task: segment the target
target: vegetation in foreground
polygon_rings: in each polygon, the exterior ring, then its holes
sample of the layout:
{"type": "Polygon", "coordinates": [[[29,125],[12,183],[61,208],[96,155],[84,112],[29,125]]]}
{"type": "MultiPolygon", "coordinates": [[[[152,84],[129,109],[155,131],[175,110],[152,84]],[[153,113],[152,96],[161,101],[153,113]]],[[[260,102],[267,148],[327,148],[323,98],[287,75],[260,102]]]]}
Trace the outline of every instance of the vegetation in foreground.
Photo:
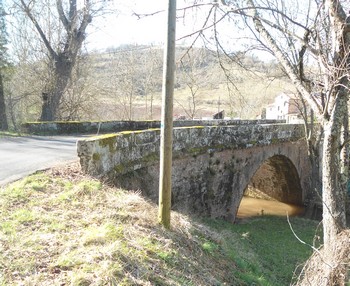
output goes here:
{"type": "MultiPolygon", "coordinates": [[[[129,192],[111,187],[81,174],[76,164],[63,168],[55,169],[33,175],[0,190],[0,285],[289,285],[293,277],[295,268],[303,263],[311,254],[311,248],[298,242],[292,233],[285,218],[271,217],[259,217],[234,225],[220,220],[191,218],[179,213],[172,212],[172,230],[164,230],[157,222],[157,206],[141,197],[138,192],[129,192]]],[[[312,244],[317,226],[317,222],[294,217],[291,221],[296,233],[306,242],[312,244]]]]}

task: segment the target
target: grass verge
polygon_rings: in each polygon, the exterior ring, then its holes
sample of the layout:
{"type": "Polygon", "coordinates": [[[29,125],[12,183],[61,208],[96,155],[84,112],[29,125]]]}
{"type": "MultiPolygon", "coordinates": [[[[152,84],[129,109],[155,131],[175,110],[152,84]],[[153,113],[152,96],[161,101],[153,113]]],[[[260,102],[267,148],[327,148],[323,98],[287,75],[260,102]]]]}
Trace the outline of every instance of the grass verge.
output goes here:
{"type": "MultiPolygon", "coordinates": [[[[260,217],[235,225],[219,220],[191,218],[174,211],[172,215],[172,230],[164,230],[157,222],[157,206],[141,197],[138,192],[129,192],[104,185],[99,181],[86,177],[80,173],[77,165],[71,165],[62,169],[54,169],[27,177],[0,190],[0,285],[289,285],[292,278],[295,267],[305,261],[311,253],[310,248],[299,243],[290,230],[285,218],[260,217]]],[[[316,227],[316,222],[298,218],[293,218],[292,223],[296,231],[307,243],[312,243],[316,227]]]]}
{"type": "Polygon", "coordinates": [[[0,138],[5,137],[17,137],[23,135],[19,133],[18,132],[8,131],[7,131],[0,131],[0,138]]]}

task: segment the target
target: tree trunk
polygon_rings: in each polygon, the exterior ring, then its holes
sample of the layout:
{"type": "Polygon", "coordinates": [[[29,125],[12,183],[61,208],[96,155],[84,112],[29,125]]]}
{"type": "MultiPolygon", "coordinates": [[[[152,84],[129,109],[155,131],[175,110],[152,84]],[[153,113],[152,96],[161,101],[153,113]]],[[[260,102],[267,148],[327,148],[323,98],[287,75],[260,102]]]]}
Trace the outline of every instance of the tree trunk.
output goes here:
{"type": "Polygon", "coordinates": [[[48,52],[49,58],[52,64],[52,71],[53,77],[49,83],[49,88],[42,93],[42,110],[40,118],[41,121],[51,121],[56,120],[60,102],[72,73],[72,69],[77,59],[78,54],[81,49],[82,44],[85,39],[85,32],[87,27],[92,20],[92,3],[89,1],[84,1],[84,6],[78,11],[77,0],[73,0],[67,1],[65,5],[61,0],[57,0],[56,3],[58,18],[64,29],[62,29],[64,35],[57,34],[57,37],[65,40],[58,43],[54,43],[49,39],[54,38],[49,34],[45,34],[45,31],[40,24],[40,16],[36,12],[34,3],[26,3],[28,1],[20,0],[19,6],[32,22],[48,52]]]}
{"type": "Polygon", "coordinates": [[[343,179],[341,169],[343,159],[341,155],[342,151],[341,140],[341,133],[344,114],[346,111],[346,96],[338,96],[334,107],[334,111],[329,120],[324,123],[323,162],[322,163],[323,185],[322,191],[323,207],[324,248],[326,252],[330,253],[332,250],[332,242],[338,233],[346,227],[346,208],[345,203],[346,183],[343,179]]]}
{"type": "Polygon", "coordinates": [[[2,73],[0,70],[0,130],[5,131],[9,130],[8,129],[8,124],[6,112],[5,97],[3,85],[3,80],[2,73]]]}
{"type": "Polygon", "coordinates": [[[57,61],[55,65],[53,73],[54,77],[53,82],[49,85],[53,88],[42,93],[42,109],[40,119],[40,121],[53,121],[57,119],[60,102],[69,81],[70,76],[72,72],[73,67],[73,63],[63,56],[59,56],[57,61]]]}

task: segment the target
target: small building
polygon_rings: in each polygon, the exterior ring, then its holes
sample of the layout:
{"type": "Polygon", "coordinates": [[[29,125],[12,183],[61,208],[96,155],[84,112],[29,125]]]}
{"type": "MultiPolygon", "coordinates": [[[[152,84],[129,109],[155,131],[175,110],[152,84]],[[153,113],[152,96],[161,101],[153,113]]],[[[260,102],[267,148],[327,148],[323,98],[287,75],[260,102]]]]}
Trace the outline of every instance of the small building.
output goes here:
{"type": "Polygon", "coordinates": [[[302,104],[299,98],[298,98],[293,94],[281,93],[275,98],[274,102],[266,107],[266,119],[286,120],[287,123],[303,123],[303,119],[301,110],[302,104]]]}

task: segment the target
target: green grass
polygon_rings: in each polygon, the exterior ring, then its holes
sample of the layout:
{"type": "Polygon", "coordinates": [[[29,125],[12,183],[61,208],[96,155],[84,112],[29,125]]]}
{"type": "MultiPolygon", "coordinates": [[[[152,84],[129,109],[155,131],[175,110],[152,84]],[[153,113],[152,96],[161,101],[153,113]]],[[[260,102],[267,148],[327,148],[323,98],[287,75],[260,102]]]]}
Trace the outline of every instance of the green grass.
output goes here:
{"type": "MultiPolygon", "coordinates": [[[[179,213],[172,212],[172,230],[165,230],[157,222],[157,206],[141,197],[138,193],[126,191],[107,186],[96,180],[84,177],[74,166],[33,175],[0,190],[0,285],[195,285],[290,285],[295,268],[306,260],[311,252],[310,248],[299,243],[293,235],[285,218],[261,217],[248,220],[241,224],[233,224],[220,220],[191,218],[179,213]]],[[[293,217],[292,224],[297,234],[308,243],[312,243],[317,225],[316,222],[293,217]]]]}
{"type": "MultiPolygon", "coordinates": [[[[263,216],[245,221],[244,224],[233,225],[226,222],[208,220],[207,223],[218,232],[235,234],[226,238],[223,248],[227,248],[228,255],[237,263],[236,275],[242,280],[242,283],[258,283],[258,285],[288,285],[292,277],[291,275],[294,271],[299,272],[296,268],[302,265],[305,260],[311,255],[312,251],[310,247],[298,242],[296,237],[292,233],[286,218],[270,216],[263,216]],[[240,247],[231,247],[237,243],[240,247]]],[[[299,238],[311,245],[316,243],[316,247],[320,246],[320,241],[314,241],[316,233],[317,222],[299,218],[290,218],[293,229],[297,234],[299,238]]]]}

